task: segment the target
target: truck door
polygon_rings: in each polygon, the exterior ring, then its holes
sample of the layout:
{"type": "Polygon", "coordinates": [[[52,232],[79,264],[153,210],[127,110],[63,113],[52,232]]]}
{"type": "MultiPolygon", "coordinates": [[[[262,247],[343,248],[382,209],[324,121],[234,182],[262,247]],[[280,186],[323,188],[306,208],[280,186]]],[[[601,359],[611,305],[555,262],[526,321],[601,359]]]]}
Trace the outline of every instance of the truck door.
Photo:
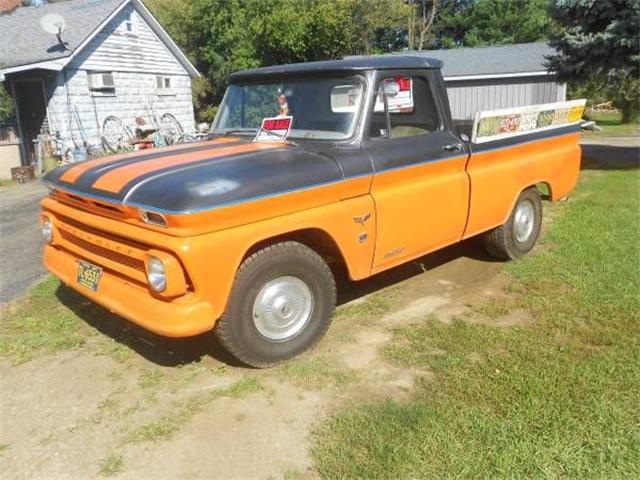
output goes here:
{"type": "Polygon", "coordinates": [[[442,83],[431,78],[431,70],[424,73],[379,71],[375,92],[388,91],[386,98],[388,117],[385,113],[384,96],[379,92],[369,106],[364,144],[373,164],[374,170],[371,192],[376,206],[377,232],[373,268],[373,273],[460,240],[464,231],[468,210],[469,182],[465,169],[467,157],[466,147],[444,124],[449,123],[447,107],[439,97],[435,87],[443,88],[442,83]]]}

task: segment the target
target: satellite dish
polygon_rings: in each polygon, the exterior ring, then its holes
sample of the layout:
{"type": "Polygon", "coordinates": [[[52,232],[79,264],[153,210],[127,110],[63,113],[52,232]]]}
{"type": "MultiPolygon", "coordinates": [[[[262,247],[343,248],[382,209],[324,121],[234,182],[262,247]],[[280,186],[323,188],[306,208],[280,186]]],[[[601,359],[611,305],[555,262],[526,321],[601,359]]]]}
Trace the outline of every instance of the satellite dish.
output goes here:
{"type": "Polygon", "coordinates": [[[41,25],[44,30],[50,34],[59,35],[64,31],[66,24],[63,16],[59,14],[55,13],[50,13],[43,16],[40,20],[41,25]]]}
{"type": "Polygon", "coordinates": [[[58,41],[62,49],[65,50],[67,49],[67,43],[63,41],[61,36],[66,26],[66,22],[63,16],[59,14],[55,13],[50,13],[45,15],[40,19],[40,23],[43,29],[48,33],[56,35],[58,41]]]}

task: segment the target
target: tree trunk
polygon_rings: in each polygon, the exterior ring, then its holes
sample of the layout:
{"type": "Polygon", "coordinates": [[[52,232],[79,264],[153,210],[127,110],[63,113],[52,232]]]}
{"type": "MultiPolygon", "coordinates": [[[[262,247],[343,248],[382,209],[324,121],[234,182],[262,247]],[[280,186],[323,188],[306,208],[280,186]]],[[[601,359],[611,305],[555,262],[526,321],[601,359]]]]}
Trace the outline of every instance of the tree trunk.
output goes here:
{"type": "Polygon", "coordinates": [[[638,114],[638,105],[625,99],[621,99],[616,102],[618,107],[622,112],[622,123],[629,123],[633,122],[636,118],[638,114]]]}

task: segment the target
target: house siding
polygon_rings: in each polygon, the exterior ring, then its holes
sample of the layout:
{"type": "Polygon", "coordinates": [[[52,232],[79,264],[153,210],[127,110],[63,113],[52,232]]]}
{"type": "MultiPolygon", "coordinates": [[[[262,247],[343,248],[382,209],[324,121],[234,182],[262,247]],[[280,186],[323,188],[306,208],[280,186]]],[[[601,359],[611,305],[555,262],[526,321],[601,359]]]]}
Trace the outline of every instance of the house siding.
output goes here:
{"type": "Polygon", "coordinates": [[[191,78],[185,69],[133,7],[129,5],[107,25],[96,36],[63,71],[48,79],[46,86],[48,97],[49,129],[52,133],[59,131],[63,139],[80,145],[82,141],[82,132],[89,143],[96,146],[100,144],[100,129],[105,118],[110,115],[116,115],[133,130],[136,116],[143,116],[150,124],[154,111],[158,121],[163,113],[171,113],[177,118],[186,132],[191,132],[195,129],[191,87],[191,78]],[[93,71],[111,72],[114,78],[115,94],[109,95],[89,91],[88,73],[93,71]],[[170,76],[172,87],[169,94],[159,94],[156,88],[156,75],[170,76]],[[129,19],[135,24],[135,35],[123,34],[123,23],[129,19]],[[77,110],[80,127],[73,114],[77,110]]]}
{"type": "Polygon", "coordinates": [[[562,84],[555,83],[546,76],[495,79],[478,80],[465,80],[445,81],[451,109],[452,117],[457,120],[472,120],[476,112],[484,110],[491,110],[536,104],[549,103],[565,100],[565,90],[562,84]]]}

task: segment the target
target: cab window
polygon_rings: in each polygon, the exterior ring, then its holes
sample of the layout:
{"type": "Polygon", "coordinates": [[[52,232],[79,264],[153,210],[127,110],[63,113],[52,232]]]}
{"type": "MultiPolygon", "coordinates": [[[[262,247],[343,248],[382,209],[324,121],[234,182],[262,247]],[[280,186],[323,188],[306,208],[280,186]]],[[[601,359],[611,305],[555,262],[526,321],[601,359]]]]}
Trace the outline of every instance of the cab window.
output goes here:
{"type": "Polygon", "coordinates": [[[434,101],[427,80],[421,77],[388,77],[381,80],[377,87],[377,94],[374,102],[369,129],[370,138],[397,138],[408,137],[426,134],[439,130],[439,121],[434,101]],[[386,92],[391,131],[387,132],[388,127],[385,113],[383,92],[386,92]]]}

